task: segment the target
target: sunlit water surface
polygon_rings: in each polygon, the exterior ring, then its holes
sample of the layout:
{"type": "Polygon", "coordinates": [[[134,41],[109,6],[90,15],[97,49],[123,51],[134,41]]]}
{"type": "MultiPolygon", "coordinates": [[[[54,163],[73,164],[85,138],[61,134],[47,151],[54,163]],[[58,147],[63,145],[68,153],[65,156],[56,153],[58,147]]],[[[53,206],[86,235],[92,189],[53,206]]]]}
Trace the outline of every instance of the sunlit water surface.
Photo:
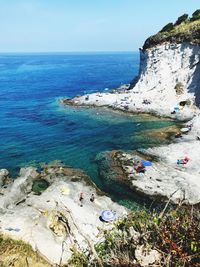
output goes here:
{"type": "MultiPolygon", "coordinates": [[[[144,118],[140,116],[126,115],[106,109],[63,107],[59,105],[59,98],[65,96],[71,97],[85,93],[107,90],[129,82],[138,72],[139,57],[137,53],[111,53],[97,54],[91,53],[85,54],[16,54],[0,55],[0,168],[8,168],[15,176],[21,166],[56,160],[60,160],[69,165],[83,169],[89,174],[99,187],[103,187],[97,172],[97,166],[94,160],[99,152],[116,149],[129,150],[156,145],[158,140],[142,135],[143,130],[159,128],[172,125],[171,121],[144,118]]],[[[108,187],[103,189],[109,192],[108,187]]]]}

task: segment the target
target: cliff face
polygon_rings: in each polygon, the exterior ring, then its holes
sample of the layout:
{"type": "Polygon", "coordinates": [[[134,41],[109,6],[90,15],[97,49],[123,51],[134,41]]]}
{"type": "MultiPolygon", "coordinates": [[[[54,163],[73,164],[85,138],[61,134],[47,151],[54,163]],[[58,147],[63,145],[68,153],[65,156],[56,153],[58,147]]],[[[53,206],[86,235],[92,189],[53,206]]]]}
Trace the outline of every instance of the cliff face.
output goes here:
{"type": "Polygon", "coordinates": [[[83,96],[75,98],[71,101],[65,100],[64,104],[108,106],[117,109],[133,112],[148,113],[170,117],[177,120],[186,121],[192,119],[198,110],[197,107],[200,107],[200,9],[193,13],[191,18],[186,14],[178,18],[176,22],[168,24],[156,34],[148,38],[145,42],[143,47],[140,51],[140,68],[139,75],[131,82],[129,87],[123,85],[115,94],[115,90],[110,93],[92,94],[88,97],[83,96]]]}
{"type": "Polygon", "coordinates": [[[140,49],[140,67],[139,78],[136,84],[132,90],[136,91],[145,92],[149,95],[148,91],[154,95],[155,92],[158,97],[159,94],[163,95],[163,98],[170,101],[172,97],[174,97],[178,95],[183,96],[185,93],[186,98],[191,98],[195,95],[195,102],[198,107],[200,104],[200,46],[197,44],[185,43],[187,42],[179,44],[175,43],[165,43],[146,49],[140,49]]]}

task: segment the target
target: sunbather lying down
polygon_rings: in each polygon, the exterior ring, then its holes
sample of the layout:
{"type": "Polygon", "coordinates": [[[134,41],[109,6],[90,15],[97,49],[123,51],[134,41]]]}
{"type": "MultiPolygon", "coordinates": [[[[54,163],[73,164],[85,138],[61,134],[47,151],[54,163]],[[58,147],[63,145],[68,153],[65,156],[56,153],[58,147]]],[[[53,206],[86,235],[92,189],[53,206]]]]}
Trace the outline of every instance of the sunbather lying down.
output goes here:
{"type": "Polygon", "coordinates": [[[145,173],[146,170],[144,165],[142,164],[140,164],[134,167],[134,169],[135,169],[137,173],[145,173]]]}
{"type": "Polygon", "coordinates": [[[177,161],[177,165],[186,165],[188,163],[189,159],[186,155],[184,159],[178,159],[177,161]]]}

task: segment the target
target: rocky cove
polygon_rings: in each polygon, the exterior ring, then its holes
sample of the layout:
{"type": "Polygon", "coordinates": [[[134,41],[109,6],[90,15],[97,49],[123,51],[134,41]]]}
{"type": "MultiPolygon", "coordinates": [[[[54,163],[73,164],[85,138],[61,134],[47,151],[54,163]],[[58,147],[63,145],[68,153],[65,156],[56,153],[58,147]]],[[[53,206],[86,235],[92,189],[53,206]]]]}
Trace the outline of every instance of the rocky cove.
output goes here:
{"type": "MultiPolygon", "coordinates": [[[[97,263],[98,257],[93,247],[105,240],[103,232],[114,227],[113,223],[106,223],[100,220],[99,218],[103,210],[112,210],[116,212],[117,218],[120,220],[127,217],[129,210],[125,207],[116,203],[108,197],[105,193],[100,191],[87,175],[82,171],[68,167],[58,162],[57,162],[37,168],[29,167],[21,169],[16,179],[13,179],[6,169],[2,169],[0,173],[0,183],[1,187],[0,196],[0,227],[4,242],[11,242],[9,238],[14,242],[21,241],[20,246],[26,248],[27,244],[31,245],[33,252],[29,252],[27,256],[21,257],[21,261],[15,261],[20,267],[27,264],[26,261],[31,266],[36,266],[35,259],[42,266],[49,266],[64,265],[70,261],[74,251],[90,251],[97,263]],[[83,203],[80,203],[80,192],[83,192],[83,203]],[[94,194],[95,198],[94,202],[89,201],[92,194],[94,194]],[[37,255],[47,260],[44,263],[37,255]]],[[[12,264],[20,251],[16,248],[13,256],[3,252],[0,261],[1,264],[12,264]]],[[[120,186],[114,180],[112,185],[107,185],[109,189],[113,190],[114,195],[119,195],[119,190],[124,191],[126,187],[120,186]]],[[[176,125],[163,130],[170,135],[177,131],[176,125]]],[[[143,252],[138,245],[138,257],[140,258],[143,252]]],[[[130,190],[128,197],[136,199],[130,190]]],[[[152,254],[159,258],[157,251],[152,251],[152,254]]],[[[137,240],[137,234],[133,231],[131,233],[137,240]]],[[[143,203],[144,199],[137,199],[138,202],[143,203]]],[[[14,247],[18,245],[13,243],[14,247]]],[[[98,155],[96,160],[98,161],[98,155]]]]}
{"type": "MultiPolygon", "coordinates": [[[[166,235],[165,227],[159,228],[162,217],[155,214],[149,216],[142,213],[142,217],[135,217],[123,206],[118,204],[102,193],[83,171],[74,169],[61,164],[44,165],[41,169],[31,167],[21,168],[18,179],[11,179],[8,171],[3,168],[0,172],[0,231],[3,238],[10,238],[28,243],[46,262],[38,266],[160,266],[166,256],[149,242],[150,233],[162,229],[166,235]],[[129,261],[133,265],[122,265],[124,258],[118,252],[119,260],[115,262],[116,254],[112,255],[116,248],[113,243],[121,245],[122,239],[128,250],[133,254],[129,261]],[[102,210],[114,211],[118,220],[114,223],[105,223],[100,217],[102,210]],[[151,230],[144,228],[151,221],[151,230]],[[89,264],[88,258],[94,263],[89,264]],[[90,201],[93,194],[94,200],[90,201]],[[112,260],[110,264],[106,264],[112,260]]],[[[132,113],[146,113],[179,121],[182,123],[182,133],[178,127],[172,134],[171,129],[165,135],[177,135],[170,144],[146,149],[139,149],[135,151],[108,151],[96,156],[96,160],[99,165],[99,172],[105,184],[110,187],[110,182],[116,182],[116,186],[113,190],[121,190],[121,184],[125,184],[132,194],[141,199],[166,203],[183,204],[187,206],[199,204],[200,200],[200,173],[199,169],[200,145],[199,79],[199,62],[200,53],[199,44],[182,40],[182,43],[162,40],[162,43],[157,43],[152,46],[145,46],[140,50],[141,56],[139,77],[129,85],[125,85],[108,93],[97,93],[74,98],[60,100],[63,105],[106,107],[132,113]],[[140,164],[144,160],[152,163],[144,169],[137,171],[140,164]]],[[[3,266],[13,264],[13,258],[6,259],[2,254],[0,262],[3,266]]],[[[192,244],[195,250],[199,240],[199,232],[192,236],[192,244]]],[[[31,264],[32,259],[26,257],[24,266],[36,266],[31,264]]],[[[161,234],[161,238],[169,242],[170,238],[161,234]]],[[[182,225],[181,217],[177,220],[172,216],[175,220],[172,225],[179,221],[182,225]]],[[[173,251],[176,247],[172,241],[173,251]]],[[[155,136],[159,134],[155,132],[155,136]]]]}
{"type": "Polygon", "coordinates": [[[131,153],[116,152],[109,152],[101,158],[101,155],[98,159],[104,169],[100,172],[106,180],[107,174],[114,179],[121,177],[121,181],[126,182],[133,191],[151,198],[162,200],[170,199],[175,203],[182,201],[189,204],[195,204],[199,203],[199,195],[200,189],[198,161],[200,154],[199,150],[200,144],[197,139],[200,131],[200,115],[198,106],[199,100],[199,64],[200,52],[199,45],[185,42],[181,43],[173,43],[165,42],[162,44],[158,44],[153,47],[140,49],[141,58],[139,76],[130,86],[124,86],[111,92],[105,93],[97,93],[89,95],[61,101],[63,105],[67,104],[79,106],[83,105],[100,107],[104,106],[132,113],[149,113],[159,116],[169,117],[181,122],[186,123],[184,127],[191,126],[190,131],[173,140],[174,144],[157,148],[153,148],[142,152],[144,156],[135,159],[141,161],[146,155],[156,157],[157,161],[141,175],[134,175],[134,168],[132,164],[135,156],[131,153]],[[177,161],[182,159],[189,156],[190,160],[186,166],[177,166],[177,161]],[[109,172],[109,165],[102,160],[111,161],[111,167],[109,172]],[[113,173],[113,168],[117,167],[117,171],[113,173]],[[104,173],[106,164],[108,172],[104,173]],[[128,166],[126,162],[127,158],[130,161],[128,166]],[[119,171],[119,164],[121,167],[119,171]]]}

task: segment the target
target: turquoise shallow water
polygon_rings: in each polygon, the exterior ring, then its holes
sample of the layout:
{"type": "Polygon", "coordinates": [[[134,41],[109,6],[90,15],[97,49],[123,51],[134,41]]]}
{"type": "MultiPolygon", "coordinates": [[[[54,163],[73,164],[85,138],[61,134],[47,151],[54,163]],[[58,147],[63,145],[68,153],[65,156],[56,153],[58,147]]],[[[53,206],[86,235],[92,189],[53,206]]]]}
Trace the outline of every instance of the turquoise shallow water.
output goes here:
{"type": "Polygon", "coordinates": [[[29,165],[30,163],[49,162],[58,159],[71,166],[84,169],[100,187],[102,183],[98,178],[96,165],[94,161],[97,153],[108,150],[117,149],[129,150],[143,147],[147,147],[157,143],[156,139],[151,139],[140,135],[144,129],[152,129],[172,125],[171,121],[153,120],[145,120],[139,116],[128,116],[105,109],[65,107],[59,106],[59,98],[63,96],[73,97],[78,94],[89,93],[97,90],[102,91],[106,88],[113,88],[130,81],[138,72],[139,57],[137,53],[85,54],[20,54],[0,55],[0,168],[8,168],[12,174],[16,174],[21,166],[29,165]]]}

